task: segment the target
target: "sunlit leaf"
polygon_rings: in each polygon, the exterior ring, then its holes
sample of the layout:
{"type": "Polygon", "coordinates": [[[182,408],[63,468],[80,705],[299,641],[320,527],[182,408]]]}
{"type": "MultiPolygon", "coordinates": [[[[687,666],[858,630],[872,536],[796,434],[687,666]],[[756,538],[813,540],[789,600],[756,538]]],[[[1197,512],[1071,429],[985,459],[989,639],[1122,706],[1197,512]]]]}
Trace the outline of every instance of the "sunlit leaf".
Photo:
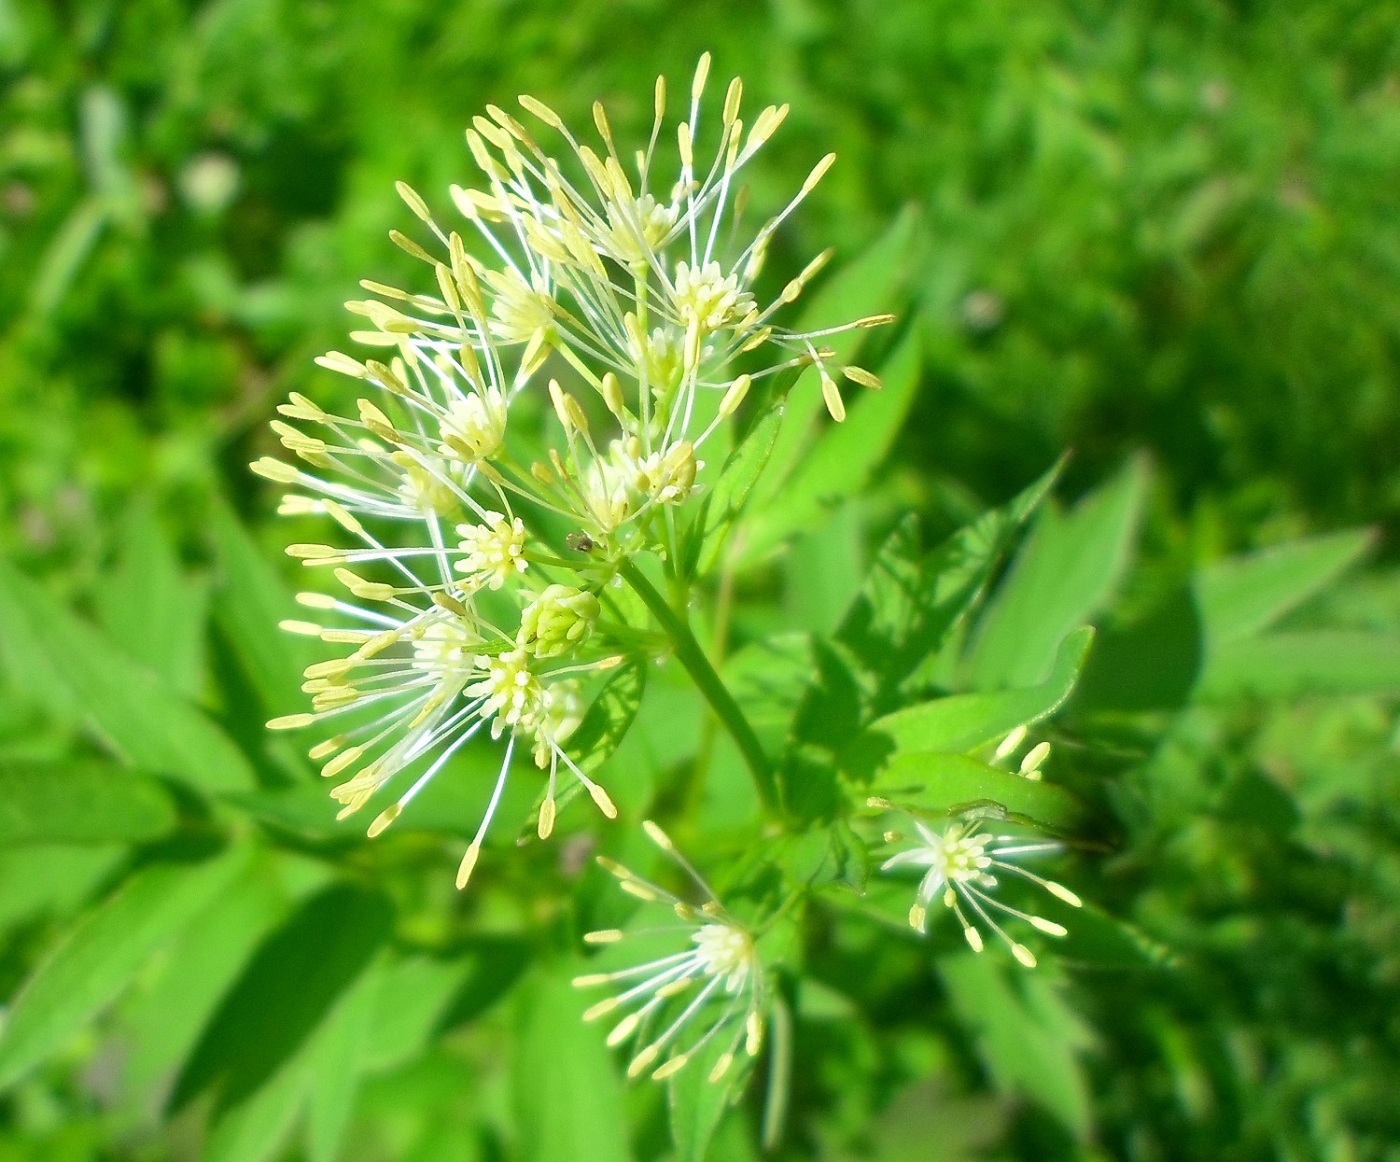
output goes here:
{"type": "Polygon", "coordinates": [[[78,921],[34,972],[16,998],[0,1037],[0,1087],[8,1086],[61,1048],[79,1029],[116,999],[144,966],[148,958],[192,920],[227,886],[244,863],[244,852],[236,850],[200,864],[154,864],[138,872],[111,896],[78,921]]]}
{"type": "Polygon", "coordinates": [[[170,794],[160,782],[148,776],[113,764],[91,761],[46,764],[0,762],[0,844],[138,842],[151,840],[169,833],[177,824],[178,814],[170,794]]]}
{"type": "Polygon", "coordinates": [[[179,1109],[201,1092],[212,1091],[220,1108],[227,1109],[240,1104],[289,1061],[320,1024],[336,1001],[364,969],[388,933],[393,910],[381,896],[347,884],[336,884],[314,895],[264,941],[211,1018],[182,1069],[170,1099],[171,1109],[179,1109]]]}
{"type": "Polygon", "coordinates": [[[966,662],[970,684],[981,691],[1042,682],[1064,637],[1103,609],[1119,583],[1130,561],[1147,484],[1145,462],[1134,458],[1118,477],[1062,516],[1055,508],[1045,508],[981,619],[966,662]]]}
{"type": "Polygon", "coordinates": [[[955,695],[919,704],[880,718],[870,728],[871,733],[887,737],[897,754],[917,751],[957,753],[969,751],[1001,738],[1020,725],[1030,725],[1049,717],[1068,701],[1095,635],[1091,627],[1083,627],[1063,640],[1047,680],[1033,687],[996,692],[955,695]]]}
{"type": "Polygon", "coordinates": [[[522,1162],[626,1162],[631,1157],[619,1083],[601,1029],[580,1019],[587,1002],[569,983],[569,976],[557,972],[537,977],[521,996],[512,1067],[512,1093],[522,1162]]]}
{"type": "Polygon", "coordinates": [[[1084,809],[1070,793],[1055,785],[993,767],[966,756],[934,753],[899,754],[868,787],[869,794],[888,799],[896,805],[931,813],[984,812],[994,818],[1005,816],[1025,820],[1056,831],[1068,831],[1084,820],[1084,809]]]}
{"type": "Polygon", "coordinates": [[[0,563],[0,654],[12,673],[24,675],[34,693],[54,715],[86,724],[120,756],[151,771],[170,774],[208,791],[232,790],[250,785],[254,778],[245,757],[203,713],[178,696],[155,673],[131,659],[94,628],[63,609],[44,592],[4,563],[0,563]]]}

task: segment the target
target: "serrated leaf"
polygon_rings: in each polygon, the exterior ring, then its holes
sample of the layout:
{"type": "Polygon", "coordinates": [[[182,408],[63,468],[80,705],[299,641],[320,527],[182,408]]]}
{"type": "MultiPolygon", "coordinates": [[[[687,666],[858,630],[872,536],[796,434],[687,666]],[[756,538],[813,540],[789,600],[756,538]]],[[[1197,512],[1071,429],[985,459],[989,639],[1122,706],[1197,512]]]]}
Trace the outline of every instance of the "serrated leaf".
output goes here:
{"type": "Polygon", "coordinates": [[[172,690],[193,701],[202,691],[206,618],[208,611],[208,585],[187,576],[149,501],[137,501],[129,511],[121,532],[121,555],[116,567],[95,591],[95,607],[102,625],[117,645],[161,676],[172,690]]]}
{"type": "Polygon", "coordinates": [[[0,1036],[0,1089],[8,1086],[63,1047],[78,1030],[118,998],[153,953],[170,940],[227,886],[244,863],[244,852],[235,850],[201,864],[156,864],[139,871],[109,897],[83,917],[35,971],[18,994],[0,1036]]]}
{"type": "Polygon", "coordinates": [[[862,389],[843,423],[831,423],[799,462],[782,490],[753,517],[743,539],[741,561],[754,563],[796,533],[808,531],[820,525],[837,505],[859,492],[886,455],[912,403],[919,380],[920,361],[917,337],[910,335],[880,370],[884,378],[884,390],[862,389]]]}
{"type": "Polygon", "coordinates": [[[1049,717],[1063,706],[1072,693],[1094,637],[1094,629],[1085,626],[1063,639],[1047,680],[1034,686],[992,693],[954,695],[913,706],[881,718],[871,725],[870,732],[887,737],[897,754],[920,751],[955,753],[967,752],[1001,738],[1020,725],[1030,725],[1049,717]]]}
{"type": "Polygon", "coordinates": [[[1375,537],[1367,530],[1356,530],[1278,545],[1252,554],[1229,558],[1201,569],[1195,580],[1195,592],[1210,649],[1259,632],[1321,590],[1359,560],[1372,546],[1375,537]]]}
{"type": "Polygon", "coordinates": [[[182,1069],[171,1096],[170,1107],[176,1111],[201,1092],[214,1091],[219,1109],[234,1107],[253,1094],[295,1054],[319,1026],[336,1001],[365,968],[389,932],[393,909],[380,895],[346,884],[334,884],[305,902],[264,941],[211,1018],[182,1069]]]}
{"type": "Polygon", "coordinates": [[[537,977],[521,996],[512,1073],[512,1091],[522,1162],[627,1162],[630,1156],[621,1089],[599,1026],[582,1021],[585,1000],[568,984],[571,974],[555,972],[537,977]]]}
{"type": "Polygon", "coordinates": [[[935,753],[918,753],[898,755],[871,783],[867,793],[891,800],[897,806],[935,814],[958,813],[971,810],[986,812],[993,817],[1009,817],[1055,831],[1068,832],[1083,820],[1085,811],[1077,799],[1061,787],[995,768],[966,756],[935,753]]]}
{"type": "Polygon", "coordinates": [[[816,640],[812,642],[813,674],[792,722],[790,746],[778,771],[781,792],[787,808],[805,819],[835,816],[842,802],[835,778],[838,760],[876,717],[893,711],[905,701],[904,683],[942,647],[954,630],[970,616],[1007,548],[1024,522],[1042,501],[1060,470],[1058,464],[1008,504],[985,514],[926,556],[920,554],[914,519],[906,519],[892,532],[875,556],[863,587],[844,616],[833,641],[816,640]]]}
{"type": "Polygon", "coordinates": [[[1132,553],[1147,483],[1146,462],[1136,458],[1111,482],[1083,500],[1065,516],[1053,508],[1045,508],[982,617],[965,664],[970,686],[981,691],[1042,682],[1064,637],[1103,609],[1126,569],[1132,553]]]}
{"type": "Polygon", "coordinates": [[[782,421],[781,407],[774,407],[760,417],[727,458],[719,476],[708,494],[703,497],[700,512],[687,539],[683,565],[687,572],[706,573],[712,568],[724,545],[726,536],[746,506],[753,488],[763,473],[775,444],[782,421]]]}
{"type": "Polygon", "coordinates": [[[113,764],[94,761],[73,761],[61,763],[0,763],[0,844],[142,842],[168,834],[178,823],[178,813],[167,789],[154,778],[113,764]]]}
{"type": "Polygon", "coordinates": [[[572,759],[586,772],[591,772],[603,764],[617,748],[633,722],[645,691],[647,672],[646,663],[638,661],[626,663],[613,671],[589,707],[578,727],[569,739],[569,749],[572,759]]]}
{"type": "Polygon", "coordinates": [[[247,760],[216,725],[167,686],[155,673],[133,660],[95,628],[74,616],[8,565],[0,561],[0,653],[13,673],[24,675],[30,689],[56,717],[87,723],[114,751],[132,763],[155,772],[168,773],[206,791],[229,791],[249,786],[255,781],[247,760]]]}

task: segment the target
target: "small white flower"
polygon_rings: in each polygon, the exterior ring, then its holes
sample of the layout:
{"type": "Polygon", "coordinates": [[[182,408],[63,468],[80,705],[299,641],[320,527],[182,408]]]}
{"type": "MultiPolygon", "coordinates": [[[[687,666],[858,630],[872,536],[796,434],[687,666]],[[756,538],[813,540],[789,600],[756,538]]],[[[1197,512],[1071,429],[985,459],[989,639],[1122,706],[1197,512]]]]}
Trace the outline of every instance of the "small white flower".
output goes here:
{"type": "Polygon", "coordinates": [[[747,316],[754,306],[753,295],[740,289],[738,274],[725,274],[717,261],[708,261],[697,269],[682,260],[677,267],[674,283],[674,312],[687,329],[694,328],[704,335],[747,316]]]}
{"type": "Polygon", "coordinates": [[[587,1022],[612,1014],[624,1014],[606,1038],[610,1047],[632,1040],[641,1045],[629,1061],[628,1076],[634,1078],[647,1071],[658,1081],[680,1071],[702,1050],[718,1039],[723,1046],[709,1073],[709,1082],[718,1082],[728,1073],[741,1049],[750,1058],[757,1055],[763,1039],[768,987],[752,931],[724,910],[711,889],[658,826],[648,820],[642,825],[651,839],[683,869],[707,899],[698,908],[602,856],[598,862],[618,879],[623,890],[644,901],[667,903],[679,923],[630,931],[610,929],[588,933],[584,939],[590,944],[612,944],[660,933],[674,933],[679,951],[615,971],[579,976],[573,983],[580,988],[609,986],[619,991],[585,1011],[587,1022]]]}
{"type": "Polygon", "coordinates": [[[444,457],[454,458],[469,464],[492,458],[501,448],[506,430],[507,414],[506,402],[501,392],[493,388],[480,393],[470,392],[452,400],[439,423],[442,440],[439,450],[444,457]]]}
{"type": "Polygon", "coordinates": [[[920,843],[885,860],[881,871],[907,866],[926,869],[909,914],[909,924],[920,932],[926,931],[928,907],[938,899],[957,916],[968,944],[980,953],[984,941],[973,921],[979,921],[1003,940],[1019,962],[1033,968],[1037,961],[1032,952],[1002,929],[993,912],[1022,920],[1048,936],[1063,937],[1067,930],[1058,923],[1014,908],[994,898],[999,873],[1009,873],[1031,881],[1074,908],[1083,905],[1079,897],[1067,888],[1010,862],[1008,857],[1041,854],[1062,850],[1061,845],[1053,842],[1027,842],[1018,837],[981,832],[979,821],[954,821],[938,833],[915,820],[920,843]]]}
{"type": "Polygon", "coordinates": [[[521,518],[508,519],[503,513],[487,511],[483,515],[484,523],[475,525],[463,524],[456,527],[460,540],[459,547],[466,558],[455,563],[454,568],[494,590],[500,589],[505,582],[529,567],[524,557],[525,531],[521,518]]]}

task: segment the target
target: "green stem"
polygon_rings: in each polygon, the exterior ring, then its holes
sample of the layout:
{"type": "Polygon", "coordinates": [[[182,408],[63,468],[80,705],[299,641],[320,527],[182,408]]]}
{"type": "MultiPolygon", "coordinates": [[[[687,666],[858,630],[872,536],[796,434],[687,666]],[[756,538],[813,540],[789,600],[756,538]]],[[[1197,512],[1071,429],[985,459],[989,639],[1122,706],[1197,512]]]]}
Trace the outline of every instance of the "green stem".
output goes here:
{"type": "Polygon", "coordinates": [[[669,637],[676,656],[738,746],[748,767],[764,807],[775,816],[780,811],[776,782],[771,765],[751,725],[697,642],[686,619],[671,608],[661,594],[631,561],[624,560],[619,567],[620,574],[643,601],[669,637]]]}

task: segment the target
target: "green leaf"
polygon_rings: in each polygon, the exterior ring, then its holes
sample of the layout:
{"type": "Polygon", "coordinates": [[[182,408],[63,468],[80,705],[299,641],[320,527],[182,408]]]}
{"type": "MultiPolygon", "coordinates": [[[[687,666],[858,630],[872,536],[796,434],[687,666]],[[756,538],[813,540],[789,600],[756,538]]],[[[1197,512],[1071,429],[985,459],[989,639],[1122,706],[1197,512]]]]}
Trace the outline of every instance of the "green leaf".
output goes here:
{"type": "Polygon", "coordinates": [[[1197,603],[1204,622],[1209,649],[1259,632],[1320,591],[1360,559],[1372,546],[1375,536],[1367,530],[1356,530],[1279,545],[1253,554],[1229,558],[1202,569],[1195,580],[1197,603]]]}
{"type": "Polygon", "coordinates": [[[765,469],[778,435],[782,420],[782,407],[773,407],[760,418],[727,458],[715,484],[703,498],[701,508],[682,551],[683,567],[687,573],[705,573],[712,569],[724,544],[727,533],[746,507],[753,488],[765,469]]]}
{"type": "Polygon", "coordinates": [[[570,756],[587,773],[597,769],[612,755],[632,724],[642,700],[647,678],[647,664],[639,661],[624,664],[613,671],[585,714],[583,719],[569,740],[570,756]]]}
{"type": "Polygon", "coordinates": [[[169,1103],[176,1111],[201,1092],[214,1090],[219,1108],[228,1110],[250,1096],[295,1054],[318,1027],[335,1002],[365,968],[389,932],[393,910],[381,896],[347,884],[335,884],[312,897],[263,942],[206,1027],[182,1069],[169,1103]]]}
{"type": "Polygon", "coordinates": [[[376,974],[368,973],[340,999],[309,1049],[311,1077],[307,1123],[308,1154],[310,1162],[335,1162],[341,1155],[343,1139],[353,1113],[366,1048],[378,1010],[379,991],[376,974]]]}
{"type": "Polygon", "coordinates": [[[834,508],[864,487],[889,450],[913,400],[919,380],[920,361],[917,337],[912,335],[903,342],[882,368],[884,390],[863,389],[842,423],[831,423],[799,462],[779,494],[759,510],[745,531],[741,561],[754,563],[795,534],[817,528],[834,508]]]}
{"type": "Polygon", "coordinates": [[[123,1082],[130,1092],[141,1096],[143,1107],[155,1110],[163,1103],[171,1078],[196,1042],[205,1024],[257,945],[284,915],[288,901],[275,875],[268,875],[270,860],[250,866],[146,965],[139,982],[122,1001],[119,1022],[114,1034],[124,1047],[123,1082]]]}
{"type": "Polygon", "coordinates": [[[0,1088],[6,1087],[63,1047],[70,1038],[121,994],[151,956],[203,910],[225,888],[244,863],[242,851],[233,851],[201,864],[155,864],[140,871],[71,928],[66,937],[38,967],[17,996],[0,1038],[0,1088]]]}
{"type": "Polygon", "coordinates": [[[984,812],[995,818],[1009,817],[1055,831],[1068,832],[1083,820],[1085,812],[1080,803],[1063,788],[993,767],[966,756],[935,753],[918,753],[898,755],[868,788],[869,793],[889,800],[899,807],[937,814],[958,814],[968,811],[984,812]]]}
{"type": "Polygon", "coordinates": [[[897,687],[941,645],[949,632],[970,614],[1019,529],[1045,498],[1060,470],[1058,464],[1005,506],[991,511],[958,532],[928,556],[920,559],[912,520],[897,528],[877,555],[862,590],[844,618],[835,638],[857,661],[862,670],[877,680],[877,709],[885,709],[880,703],[896,700],[897,687]]]}
{"type": "Polygon", "coordinates": [[[966,661],[969,684],[980,691],[1043,682],[1063,638],[1101,610],[1114,592],[1130,560],[1147,484],[1146,461],[1134,458],[1114,481],[1084,499],[1065,516],[1047,506],[1013,563],[1007,577],[988,604],[966,661]]]}
{"type": "Polygon", "coordinates": [[[302,1054],[285,1063],[275,1076],[247,1099],[225,1113],[216,1123],[201,1155],[202,1162],[271,1162],[278,1157],[290,1136],[305,1105],[312,1084],[314,1063],[309,1054],[302,1054]]]}
{"type": "Polygon", "coordinates": [[[288,713],[301,707],[305,699],[300,690],[302,671],[310,658],[304,641],[278,629],[281,620],[305,616],[278,573],[225,503],[216,503],[210,511],[210,527],[217,555],[218,574],[214,617],[238,658],[269,715],[288,713]]]}
{"type": "Polygon", "coordinates": [[[121,555],[116,568],[95,591],[95,606],[100,622],[117,645],[161,676],[172,690],[191,700],[199,698],[203,684],[205,626],[208,610],[208,585],[187,577],[150,501],[137,501],[127,514],[121,537],[121,555]]]}
{"type": "MultiPolygon", "coordinates": [[[[809,331],[837,327],[863,317],[895,310],[917,259],[913,242],[919,217],[913,209],[906,209],[897,217],[885,234],[854,260],[844,265],[812,296],[800,318],[797,331],[809,331]]],[[[819,377],[815,369],[808,368],[786,394],[782,415],[782,425],[769,457],[769,467],[754,499],[760,509],[782,493],[789,477],[801,462],[807,448],[813,424],[823,408],[819,377]]],[[[821,343],[835,352],[835,363],[849,362],[869,332],[854,330],[823,337],[821,343]]]]}
{"type": "Polygon", "coordinates": [[[1082,1140],[1088,1137],[1091,1126],[1091,1110],[1088,1086],[1075,1051],[1088,1045],[1088,1036],[1047,971],[1026,971],[1000,961],[990,955],[965,952],[938,960],[938,967],[954,1013],[975,1033],[979,1051],[999,1089],[1020,1094],[1039,1102],[1082,1140]]]}
{"type": "Polygon", "coordinates": [[[1040,684],[1026,688],[989,693],[955,695],[916,705],[876,720],[870,731],[888,737],[898,754],[918,751],[956,753],[968,752],[1003,737],[1019,726],[1036,723],[1057,712],[1070,697],[1095,635],[1091,627],[1083,627],[1063,639],[1048,678],[1040,684]]]}
{"type": "Polygon", "coordinates": [[[127,850],[117,845],[89,846],[44,846],[0,847],[0,934],[18,924],[77,910],[103,880],[108,879],[122,861],[129,857],[127,850]]]}
{"type": "Polygon", "coordinates": [[[907,699],[904,683],[933,657],[975,607],[1005,551],[1024,522],[1044,498],[1060,469],[1058,464],[1004,507],[987,513],[925,557],[920,554],[913,518],[906,519],[892,532],[876,555],[862,589],[847,611],[833,641],[817,640],[812,643],[813,673],[792,723],[790,748],[777,773],[784,802],[790,810],[807,819],[837,815],[842,801],[835,779],[837,756],[845,755],[872,720],[901,706],[907,699]]]}
{"type": "Polygon", "coordinates": [[[0,655],[14,674],[23,675],[32,692],[54,715],[72,721],[85,721],[118,754],[139,767],[176,776],[206,791],[234,790],[252,784],[253,774],[244,756],[211,721],[167,686],[156,674],[127,656],[95,628],[77,618],[9,566],[0,561],[0,655]]]}
{"type": "Polygon", "coordinates": [[[472,948],[468,955],[469,973],[443,1008],[436,1022],[436,1029],[441,1032],[449,1031],[476,1019],[489,1010],[509,992],[529,966],[533,949],[529,943],[518,938],[480,936],[473,939],[472,948]]]}
{"type": "MultiPolygon", "coordinates": [[[[459,999],[463,978],[473,967],[468,959],[443,960],[424,956],[412,956],[384,965],[376,975],[375,1016],[366,1042],[364,1067],[367,1072],[383,1072],[398,1068],[420,1055],[441,1030],[447,1027],[450,1013],[459,999]]],[[[475,966],[481,968],[489,961],[494,969],[494,958],[487,954],[475,966]]]]}
{"type": "Polygon", "coordinates": [[[1185,705],[1193,693],[1202,665],[1204,649],[1202,624],[1194,593],[1183,585],[1172,591],[1143,617],[1127,626],[1109,626],[1098,640],[1079,683],[1076,706],[1086,711],[1155,711],[1177,709],[1185,705]]]}
{"type": "Polygon", "coordinates": [[[684,1069],[667,1080],[669,1117],[676,1162],[705,1162],[710,1155],[710,1146],[725,1115],[735,1100],[748,1070],[737,1063],[717,1082],[711,1082],[708,1076],[728,1046],[723,1037],[716,1037],[689,1062],[684,1069]]]}
{"type": "Polygon", "coordinates": [[[521,996],[512,1075],[512,1089],[522,1162],[626,1162],[631,1157],[620,1086],[600,1027],[581,1020],[586,1001],[570,985],[568,976],[556,972],[537,977],[521,996]]]}
{"type": "Polygon", "coordinates": [[[1234,641],[1220,647],[1209,658],[1196,692],[1199,699],[1213,701],[1246,696],[1274,698],[1316,694],[1346,695],[1393,694],[1400,690],[1400,636],[1363,631],[1332,630],[1307,630],[1270,633],[1234,641]]]}
{"type": "Polygon", "coordinates": [[[93,761],[77,761],[64,763],[0,763],[0,844],[142,842],[168,834],[178,823],[178,814],[168,792],[157,779],[112,764],[93,761]]]}

